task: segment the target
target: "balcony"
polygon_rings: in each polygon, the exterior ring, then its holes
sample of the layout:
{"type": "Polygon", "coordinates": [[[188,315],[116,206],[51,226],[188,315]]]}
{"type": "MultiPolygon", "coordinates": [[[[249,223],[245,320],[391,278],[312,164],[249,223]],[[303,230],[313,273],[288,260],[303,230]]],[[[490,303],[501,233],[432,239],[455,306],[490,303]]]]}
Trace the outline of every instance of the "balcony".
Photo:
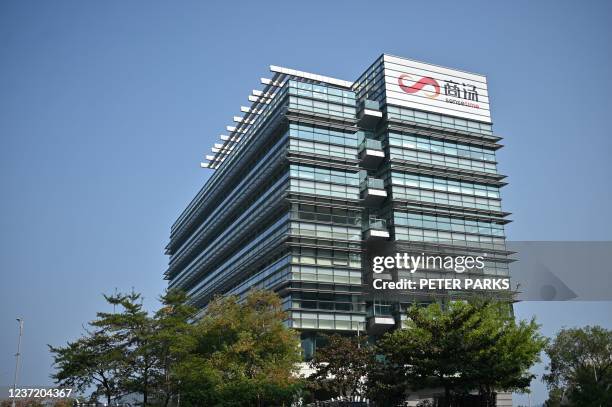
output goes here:
{"type": "Polygon", "coordinates": [[[396,326],[396,321],[393,315],[391,305],[387,304],[377,303],[375,300],[375,303],[368,306],[367,313],[367,328],[369,334],[379,335],[396,326]]]}
{"type": "Polygon", "coordinates": [[[381,334],[395,326],[395,318],[388,316],[373,316],[368,318],[367,319],[367,325],[368,333],[376,335],[381,334]]]}
{"type": "Polygon", "coordinates": [[[358,126],[362,128],[372,128],[376,126],[376,125],[382,117],[382,113],[380,110],[379,101],[368,100],[366,99],[361,102],[358,113],[358,126]]]}
{"type": "Polygon", "coordinates": [[[388,239],[390,236],[385,219],[381,219],[373,216],[370,216],[367,221],[363,226],[363,236],[364,240],[381,239],[388,239]]]}
{"type": "Polygon", "coordinates": [[[384,152],[382,148],[382,143],[378,140],[366,138],[365,137],[359,147],[359,157],[361,165],[366,168],[376,168],[382,162],[385,157],[384,152]]]}
{"type": "Polygon", "coordinates": [[[360,188],[361,198],[365,206],[379,206],[387,197],[387,193],[384,186],[384,182],[380,179],[374,178],[369,176],[365,176],[362,180],[360,184],[360,188]]]}

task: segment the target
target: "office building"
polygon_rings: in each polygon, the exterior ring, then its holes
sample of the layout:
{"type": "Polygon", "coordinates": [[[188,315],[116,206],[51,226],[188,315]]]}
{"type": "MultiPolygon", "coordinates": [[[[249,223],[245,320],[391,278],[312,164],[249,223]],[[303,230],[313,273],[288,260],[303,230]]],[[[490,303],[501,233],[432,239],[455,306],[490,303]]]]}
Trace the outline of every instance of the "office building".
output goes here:
{"type": "MultiPolygon", "coordinates": [[[[368,249],[381,242],[406,250],[431,253],[487,251],[486,275],[508,276],[504,232],[508,214],[502,211],[500,197],[504,176],[498,173],[496,159],[500,139],[492,131],[486,80],[484,76],[383,54],[353,82],[271,65],[271,77],[261,79],[262,87],[248,96],[249,103],[233,121],[202,165],[212,175],[172,226],[167,252],[171,259],[165,275],[170,285],[187,291],[195,305],[203,309],[216,294],[243,295],[253,287],[276,290],[291,318],[286,323],[300,332],[305,358],[312,356],[321,332],[340,332],[375,336],[402,324],[404,308],[415,301],[431,301],[430,295],[389,298],[373,295],[369,287],[373,278],[368,249]]],[[[449,298],[462,293],[445,293],[449,298]]]]}

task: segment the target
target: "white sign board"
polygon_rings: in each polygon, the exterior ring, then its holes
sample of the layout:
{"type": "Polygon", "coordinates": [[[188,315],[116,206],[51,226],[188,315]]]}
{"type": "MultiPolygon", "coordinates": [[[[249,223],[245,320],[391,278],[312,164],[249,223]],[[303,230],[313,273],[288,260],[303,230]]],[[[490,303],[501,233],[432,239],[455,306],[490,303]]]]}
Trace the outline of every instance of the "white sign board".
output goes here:
{"type": "Polygon", "coordinates": [[[483,122],[491,123],[486,77],[481,75],[456,70],[388,55],[384,55],[384,69],[386,98],[387,104],[400,106],[483,122]]]}

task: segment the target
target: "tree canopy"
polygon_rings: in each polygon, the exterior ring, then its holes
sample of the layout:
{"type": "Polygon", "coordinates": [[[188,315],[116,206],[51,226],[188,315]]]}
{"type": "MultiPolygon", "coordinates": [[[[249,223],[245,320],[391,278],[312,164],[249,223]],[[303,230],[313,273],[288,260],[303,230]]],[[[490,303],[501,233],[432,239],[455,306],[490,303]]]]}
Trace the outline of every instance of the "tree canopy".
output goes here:
{"type": "Polygon", "coordinates": [[[108,405],[127,396],[134,397],[144,406],[167,406],[180,404],[184,406],[253,406],[289,404],[302,386],[296,374],[297,364],[301,359],[297,333],[285,326],[286,314],[282,311],[279,297],[274,293],[263,291],[251,291],[242,302],[237,296],[220,297],[210,302],[202,318],[196,321],[196,309],[188,304],[188,297],[180,291],[169,290],[162,296],[160,309],[152,315],[143,309],[140,293],[105,295],[106,302],[113,307],[113,312],[99,312],[94,320],[90,322],[82,337],[59,347],[50,346],[56,370],[52,376],[59,385],[73,387],[80,393],[91,391],[91,401],[103,397],[108,405]]]}
{"type": "MultiPolygon", "coordinates": [[[[139,293],[104,296],[113,312],[100,312],[88,325],[82,337],[61,347],[50,347],[56,368],[53,377],[58,384],[75,388],[80,394],[92,390],[91,399],[105,398],[107,405],[133,395],[144,406],[232,406],[291,405],[301,394],[305,383],[298,375],[298,366],[302,359],[298,333],[286,326],[287,315],[282,309],[280,297],[271,292],[253,290],[243,297],[229,296],[214,298],[199,315],[184,293],[170,289],[162,296],[160,309],[152,315],[143,309],[139,293]]],[[[425,307],[413,306],[408,309],[406,327],[387,333],[373,345],[363,337],[331,335],[327,337],[327,346],[318,348],[311,363],[315,373],[309,378],[316,388],[345,398],[368,396],[377,406],[395,406],[416,390],[438,388],[445,392],[438,402],[450,406],[476,392],[489,405],[493,405],[496,391],[520,391],[528,388],[532,376],[529,371],[545,344],[534,321],[515,321],[509,304],[481,300],[470,302],[435,303],[425,307]]],[[[561,337],[550,350],[557,355],[568,355],[554,359],[554,375],[549,380],[557,386],[573,383],[574,397],[600,387],[600,383],[609,383],[609,361],[602,350],[607,346],[601,338],[594,344],[584,343],[583,348],[567,348],[572,342],[561,337]],[[580,358],[581,364],[568,359],[571,352],[582,352],[596,362],[597,381],[588,382],[591,365],[580,358]]]]}
{"type": "Polygon", "coordinates": [[[315,388],[321,388],[339,397],[349,399],[354,396],[366,396],[365,381],[372,363],[373,354],[372,347],[368,345],[365,337],[343,336],[335,334],[327,337],[327,346],[321,347],[315,354],[309,365],[316,371],[308,378],[315,384],[315,388]]]}
{"type": "Polygon", "coordinates": [[[533,376],[529,372],[529,367],[539,360],[539,354],[547,342],[538,332],[538,327],[534,321],[516,323],[507,304],[482,300],[470,302],[450,302],[444,305],[434,303],[426,307],[412,306],[407,310],[407,328],[385,334],[378,344],[379,353],[383,356],[389,369],[400,372],[394,385],[406,386],[406,391],[430,388],[442,388],[444,392],[443,404],[453,405],[453,400],[463,398],[475,391],[489,404],[494,405],[495,391],[519,391],[527,389],[533,376]]]}
{"type": "MultiPolygon", "coordinates": [[[[189,389],[207,389],[208,405],[256,405],[254,406],[289,404],[302,385],[297,376],[297,364],[301,359],[298,334],[294,331],[287,328],[283,322],[287,317],[281,308],[280,298],[276,294],[265,291],[251,291],[242,303],[236,296],[218,297],[208,305],[205,315],[194,327],[195,342],[188,359],[180,368],[180,377],[185,386],[189,389]]],[[[201,406],[202,390],[195,392],[187,391],[182,399],[186,405],[201,406]]]]}
{"type": "Polygon", "coordinates": [[[607,330],[599,326],[589,326],[582,328],[563,329],[559,332],[552,342],[546,349],[550,362],[547,367],[548,372],[543,378],[550,390],[549,399],[546,405],[583,406],[597,406],[612,405],[612,330],[607,330]]]}

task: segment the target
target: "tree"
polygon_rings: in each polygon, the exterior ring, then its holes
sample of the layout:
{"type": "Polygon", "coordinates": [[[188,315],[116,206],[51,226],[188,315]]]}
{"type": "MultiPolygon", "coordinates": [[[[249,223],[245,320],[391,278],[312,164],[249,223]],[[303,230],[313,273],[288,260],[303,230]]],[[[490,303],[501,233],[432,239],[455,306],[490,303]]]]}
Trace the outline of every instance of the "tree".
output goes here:
{"type": "Polygon", "coordinates": [[[426,308],[414,306],[407,311],[407,328],[386,334],[378,343],[379,352],[383,355],[388,367],[400,372],[395,383],[413,389],[444,388],[444,405],[454,405],[453,399],[465,398],[471,391],[477,391],[488,405],[494,405],[495,391],[503,390],[508,391],[527,389],[532,377],[528,371],[529,367],[537,362],[539,353],[545,345],[545,339],[538,334],[535,322],[522,322],[517,325],[511,315],[509,305],[483,300],[478,300],[471,302],[452,302],[443,307],[435,302],[426,308]]]}
{"type": "Polygon", "coordinates": [[[117,383],[122,393],[127,394],[141,394],[143,399],[142,406],[148,406],[151,389],[151,383],[156,360],[152,339],[154,332],[154,321],[143,308],[141,294],[133,291],[129,294],[117,294],[110,296],[104,296],[107,302],[112,305],[115,310],[111,313],[99,312],[96,319],[90,324],[103,332],[107,332],[115,338],[116,351],[122,353],[122,368],[121,375],[117,377],[117,383]],[[114,311],[119,307],[118,312],[114,311]]]}
{"type": "Polygon", "coordinates": [[[392,362],[380,354],[372,359],[368,370],[367,383],[367,397],[371,400],[375,406],[386,407],[393,407],[401,404],[410,395],[410,383],[407,382],[404,372],[404,367],[396,364],[392,362]]]}
{"type": "Polygon", "coordinates": [[[152,382],[156,394],[156,398],[162,406],[168,406],[173,397],[178,396],[180,385],[175,368],[189,356],[189,350],[195,346],[195,339],[193,333],[193,326],[190,322],[196,312],[196,308],[188,304],[188,296],[180,290],[170,289],[160,299],[162,306],[154,315],[154,331],[150,341],[155,357],[152,382]]]}
{"type": "Polygon", "coordinates": [[[361,396],[365,394],[365,381],[373,356],[371,348],[367,343],[364,337],[346,337],[335,334],[327,337],[327,344],[323,347],[318,349],[310,363],[311,367],[316,370],[309,378],[315,386],[332,392],[343,398],[350,398],[354,396],[361,396]]]}
{"type": "Polygon", "coordinates": [[[497,302],[485,302],[469,305],[478,307],[477,318],[481,321],[479,330],[475,330],[470,333],[470,339],[472,343],[472,351],[469,355],[469,360],[460,373],[465,378],[464,391],[476,388],[485,399],[489,405],[495,405],[495,393],[500,390],[521,392],[529,388],[531,381],[535,376],[529,372],[529,368],[540,360],[539,356],[548,341],[538,332],[539,328],[534,319],[527,321],[515,321],[508,304],[497,302]]]}
{"type": "Polygon", "coordinates": [[[283,325],[287,315],[282,311],[279,297],[270,292],[259,291],[250,293],[242,303],[237,297],[218,298],[210,303],[203,318],[192,324],[196,309],[188,304],[187,296],[183,292],[168,290],[161,298],[162,306],[152,317],[143,308],[140,294],[134,293],[105,296],[106,301],[113,306],[113,312],[99,312],[96,319],[91,322],[83,337],[62,347],[50,347],[57,369],[53,376],[57,383],[85,392],[93,387],[92,401],[103,395],[108,404],[127,394],[141,394],[143,406],[154,404],[168,406],[180,398],[183,405],[275,405],[291,401],[302,385],[296,374],[297,362],[301,360],[297,333],[283,325]]]}
{"type": "Polygon", "coordinates": [[[195,344],[186,360],[177,367],[178,377],[181,381],[181,405],[254,405],[256,406],[289,404],[300,387],[300,382],[296,374],[297,364],[301,359],[298,336],[296,332],[286,327],[283,322],[288,317],[281,309],[280,299],[276,294],[265,291],[251,291],[242,303],[237,296],[219,297],[210,302],[203,317],[194,327],[195,344]]]}
{"type": "Polygon", "coordinates": [[[432,388],[440,387],[444,389],[446,402],[450,401],[451,393],[462,388],[461,383],[462,378],[457,374],[464,364],[468,343],[464,339],[468,336],[468,331],[474,328],[469,322],[475,315],[476,309],[465,307],[460,303],[452,304],[445,310],[439,304],[435,303],[426,308],[410,307],[407,312],[409,318],[407,328],[388,333],[377,343],[382,354],[391,366],[398,368],[401,373],[398,379],[414,389],[432,388]]]}
{"type": "Polygon", "coordinates": [[[595,406],[602,405],[612,405],[612,330],[607,330],[599,326],[588,326],[584,328],[564,329],[559,332],[553,341],[545,350],[551,361],[547,367],[549,372],[543,376],[552,394],[549,398],[551,406],[555,400],[559,400],[558,405],[595,406]]]}
{"type": "Polygon", "coordinates": [[[567,404],[567,400],[563,391],[559,388],[555,388],[550,390],[548,395],[548,399],[544,402],[543,407],[560,407],[567,404]]]}
{"type": "Polygon", "coordinates": [[[140,393],[143,397],[143,405],[148,405],[153,371],[156,359],[155,349],[152,345],[152,339],[155,329],[154,321],[142,307],[141,295],[132,291],[130,294],[117,294],[104,297],[108,304],[113,306],[113,312],[98,312],[95,320],[91,321],[85,335],[77,341],[70,343],[65,347],[49,347],[53,354],[57,371],[52,376],[59,384],[73,386],[82,393],[91,387],[95,385],[92,400],[104,395],[109,405],[113,399],[129,393],[140,393]]]}
{"type": "Polygon", "coordinates": [[[87,335],[73,342],[69,342],[65,347],[53,347],[49,345],[49,349],[54,356],[54,364],[57,370],[52,377],[58,385],[73,388],[79,392],[84,392],[93,386],[95,394],[104,395],[109,406],[112,399],[119,396],[118,376],[123,363],[122,353],[116,345],[115,338],[103,331],[97,332],[87,332],[87,335]]]}
{"type": "Polygon", "coordinates": [[[118,350],[123,354],[124,368],[118,382],[122,392],[142,395],[142,405],[147,406],[154,400],[159,404],[166,406],[179,391],[179,383],[173,370],[178,363],[186,358],[190,348],[195,342],[192,325],[189,320],[195,315],[196,309],[187,304],[188,299],[185,293],[177,290],[168,290],[160,299],[162,305],[152,318],[143,308],[140,294],[133,292],[129,294],[119,294],[104,297],[115,310],[111,313],[98,313],[98,317],[91,325],[113,334],[116,339],[118,350]]]}

